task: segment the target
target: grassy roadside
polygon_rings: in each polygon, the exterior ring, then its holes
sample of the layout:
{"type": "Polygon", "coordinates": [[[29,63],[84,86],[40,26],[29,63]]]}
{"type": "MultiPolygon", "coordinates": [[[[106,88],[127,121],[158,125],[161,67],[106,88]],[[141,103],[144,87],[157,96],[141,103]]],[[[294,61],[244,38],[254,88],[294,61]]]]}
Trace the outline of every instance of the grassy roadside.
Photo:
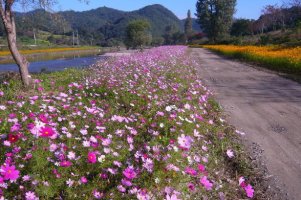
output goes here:
{"type": "Polygon", "coordinates": [[[280,75],[290,78],[297,81],[301,81],[301,69],[300,48],[291,48],[269,47],[242,46],[224,45],[193,45],[190,47],[197,48],[205,48],[232,59],[237,59],[251,63],[256,65],[260,67],[266,68],[273,71],[281,73],[280,75]]]}
{"type": "MultiPolygon", "coordinates": [[[[4,153],[19,146],[22,150],[11,157],[23,176],[27,174],[32,178],[30,182],[19,180],[14,184],[8,184],[8,189],[2,192],[8,197],[24,197],[24,191],[30,191],[43,198],[52,198],[60,196],[69,199],[81,196],[84,200],[102,194],[107,199],[134,199],[140,197],[168,197],[175,196],[182,199],[223,199],[239,199],[246,198],[245,187],[249,184],[257,187],[258,181],[254,172],[233,128],[229,127],[221,118],[221,109],[198,79],[192,63],[182,52],[182,48],[170,50],[164,48],[140,54],[129,59],[124,58],[99,65],[97,70],[69,70],[47,74],[35,75],[36,82],[34,90],[22,91],[19,82],[15,80],[0,86],[0,90],[4,93],[0,99],[0,104],[7,107],[0,115],[1,121],[1,134],[10,132],[15,123],[3,123],[7,120],[14,122],[16,118],[20,120],[19,130],[28,138],[20,135],[19,140],[10,147],[0,147],[4,153]],[[54,139],[33,137],[26,127],[28,122],[34,122],[39,119],[57,131],[66,133],[54,139]],[[51,161],[58,159],[57,154],[67,155],[70,149],[81,156],[77,159],[63,160],[72,162],[70,166],[56,166],[51,161]],[[100,137],[111,140],[107,143],[84,148],[81,143],[91,136],[100,137]],[[88,149],[92,153],[105,155],[106,162],[86,164],[88,149]],[[50,144],[63,144],[64,148],[48,152],[50,144]],[[21,158],[29,152],[33,157],[24,163],[21,158]],[[244,188],[238,183],[239,177],[246,177],[244,188]],[[86,177],[87,183],[77,184],[79,177],[86,177]],[[51,170],[56,169],[61,178],[55,178],[51,170]],[[89,136],[79,134],[84,126],[89,136]],[[16,186],[22,184],[25,190],[17,190],[16,186]],[[102,150],[110,148],[110,152],[106,153],[102,150]],[[25,164],[24,169],[18,167],[25,164]],[[101,172],[106,175],[97,176],[101,172]]],[[[255,191],[255,199],[263,199],[262,187],[255,191]]],[[[0,159],[0,165],[5,161],[4,154],[0,159]]]]}

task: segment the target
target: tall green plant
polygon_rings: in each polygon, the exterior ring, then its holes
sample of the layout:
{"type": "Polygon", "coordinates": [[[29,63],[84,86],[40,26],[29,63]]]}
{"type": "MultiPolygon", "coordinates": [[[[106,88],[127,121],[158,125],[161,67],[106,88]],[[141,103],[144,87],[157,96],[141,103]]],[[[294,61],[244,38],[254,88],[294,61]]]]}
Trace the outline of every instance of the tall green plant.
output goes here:
{"type": "Polygon", "coordinates": [[[191,36],[193,31],[192,24],[191,12],[192,11],[188,10],[187,17],[185,21],[184,27],[185,31],[185,36],[188,38],[191,36]]]}
{"type": "Polygon", "coordinates": [[[215,42],[220,39],[224,36],[229,33],[230,28],[232,24],[233,16],[235,12],[236,0],[198,0],[196,5],[198,22],[201,26],[204,31],[212,42],[215,42]]]}
{"type": "Polygon", "coordinates": [[[150,31],[150,23],[146,20],[133,20],[135,21],[131,21],[127,26],[126,31],[126,36],[125,43],[127,47],[128,48],[132,47],[133,48],[141,47],[145,45],[149,45],[151,43],[152,37],[150,31]]]}

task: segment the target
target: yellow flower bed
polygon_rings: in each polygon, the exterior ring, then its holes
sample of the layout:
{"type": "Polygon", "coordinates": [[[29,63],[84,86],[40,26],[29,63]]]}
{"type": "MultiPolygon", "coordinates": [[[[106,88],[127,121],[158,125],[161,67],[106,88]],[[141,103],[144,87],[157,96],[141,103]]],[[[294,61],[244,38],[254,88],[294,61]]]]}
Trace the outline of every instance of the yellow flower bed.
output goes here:
{"type": "Polygon", "coordinates": [[[292,63],[296,63],[301,62],[301,47],[287,48],[283,48],[276,46],[246,46],[226,45],[203,45],[202,47],[227,53],[237,53],[235,52],[247,53],[250,55],[262,57],[267,58],[282,58],[287,59],[292,63]]]}
{"type": "MultiPolygon", "coordinates": [[[[24,54],[29,54],[46,53],[55,53],[60,52],[71,51],[86,50],[93,49],[93,47],[79,47],[77,48],[68,47],[64,48],[57,48],[41,49],[37,49],[25,50],[21,50],[21,53],[24,54]]],[[[6,56],[11,55],[10,51],[0,51],[0,56],[6,56]]]]}

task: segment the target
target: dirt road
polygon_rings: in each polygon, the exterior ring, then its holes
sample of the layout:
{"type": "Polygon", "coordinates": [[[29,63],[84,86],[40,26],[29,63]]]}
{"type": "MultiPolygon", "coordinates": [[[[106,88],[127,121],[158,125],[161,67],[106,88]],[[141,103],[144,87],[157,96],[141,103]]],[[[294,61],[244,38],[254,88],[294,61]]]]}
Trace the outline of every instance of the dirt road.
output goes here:
{"type": "Polygon", "coordinates": [[[246,64],[228,60],[214,54],[209,51],[202,49],[192,49],[192,55],[199,60],[200,65],[199,72],[205,83],[215,94],[216,98],[220,103],[225,111],[227,116],[227,120],[238,129],[246,133],[245,138],[246,144],[257,145],[262,149],[262,158],[269,172],[275,179],[279,181],[279,186],[285,189],[288,193],[288,199],[297,200],[301,200],[301,85],[292,81],[279,77],[278,75],[258,70],[249,66],[246,64]]]}

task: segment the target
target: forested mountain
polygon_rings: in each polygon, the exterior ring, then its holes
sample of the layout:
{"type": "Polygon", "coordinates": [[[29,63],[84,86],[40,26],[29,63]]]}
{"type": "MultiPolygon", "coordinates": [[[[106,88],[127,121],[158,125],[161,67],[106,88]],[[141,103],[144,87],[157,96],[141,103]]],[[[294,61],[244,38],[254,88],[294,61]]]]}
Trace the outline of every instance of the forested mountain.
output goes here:
{"type": "MultiPolygon", "coordinates": [[[[149,21],[151,25],[151,31],[154,38],[162,37],[166,32],[167,28],[172,26],[174,31],[183,31],[183,23],[176,15],[166,8],[159,4],[155,4],[135,11],[129,12],[122,11],[106,7],[103,7],[83,12],[69,11],[58,12],[54,14],[41,10],[36,10],[25,13],[16,13],[16,22],[19,36],[23,36],[32,37],[35,31],[44,31],[54,35],[63,35],[71,37],[74,33],[77,37],[77,31],[80,38],[81,43],[90,43],[92,40],[94,44],[99,44],[107,42],[121,41],[124,37],[126,27],[129,22],[136,19],[145,19],[149,21]]],[[[4,34],[2,24],[0,30],[0,35],[4,34]]],[[[196,27],[195,22],[193,27],[196,27]]]]}

